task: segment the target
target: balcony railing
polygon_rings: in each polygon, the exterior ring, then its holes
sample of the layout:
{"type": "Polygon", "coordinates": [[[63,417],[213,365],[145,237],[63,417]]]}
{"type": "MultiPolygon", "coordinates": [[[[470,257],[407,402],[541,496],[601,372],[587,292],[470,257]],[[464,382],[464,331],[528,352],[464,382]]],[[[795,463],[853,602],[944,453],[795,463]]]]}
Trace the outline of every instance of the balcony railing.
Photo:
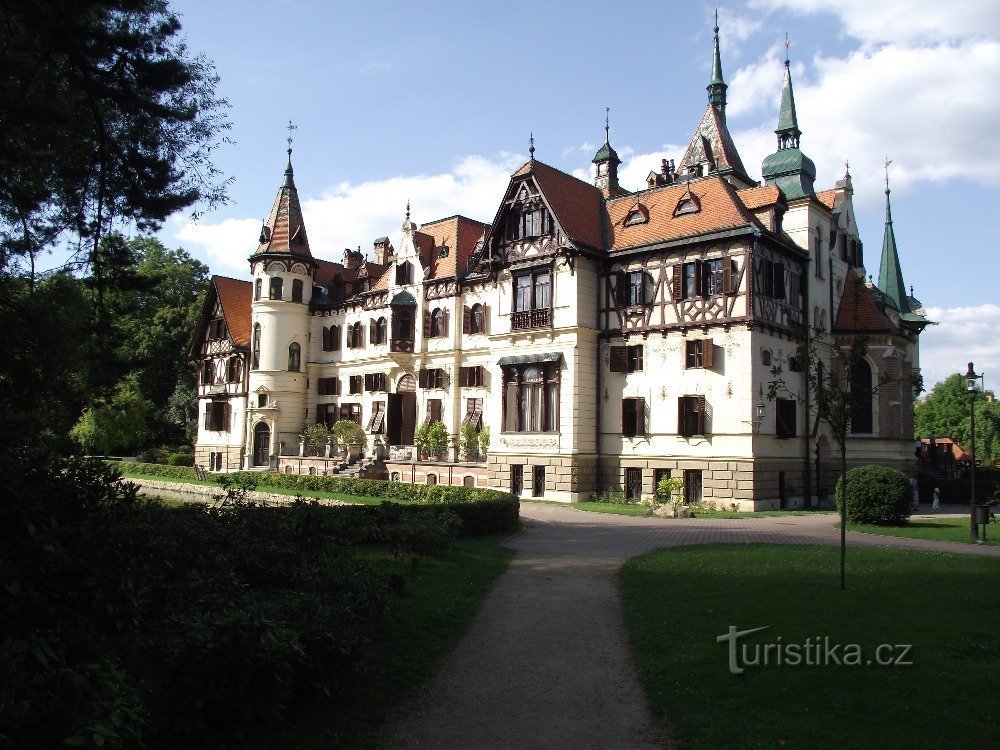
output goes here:
{"type": "Polygon", "coordinates": [[[414,352],[414,340],[411,338],[393,338],[390,342],[390,352],[414,352]]]}
{"type": "Polygon", "coordinates": [[[523,311],[514,311],[511,315],[511,330],[522,330],[549,327],[551,324],[551,311],[547,308],[523,311]]]}

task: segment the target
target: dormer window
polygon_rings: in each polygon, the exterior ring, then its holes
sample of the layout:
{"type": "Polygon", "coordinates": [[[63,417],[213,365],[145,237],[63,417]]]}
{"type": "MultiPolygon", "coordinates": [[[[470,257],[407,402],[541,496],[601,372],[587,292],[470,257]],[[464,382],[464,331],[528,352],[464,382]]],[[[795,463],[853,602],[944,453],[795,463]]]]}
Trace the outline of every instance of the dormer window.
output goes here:
{"type": "Polygon", "coordinates": [[[526,207],[519,212],[515,206],[507,217],[506,235],[508,240],[515,240],[525,238],[531,238],[551,234],[553,230],[553,224],[551,216],[545,208],[539,207],[526,207]]]}
{"type": "Polygon", "coordinates": [[[396,269],[396,285],[404,285],[411,284],[413,275],[412,271],[413,267],[411,263],[405,261],[397,264],[396,269]]]}
{"type": "Polygon", "coordinates": [[[675,217],[683,215],[696,213],[700,212],[700,202],[697,197],[688,190],[678,203],[674,212],[675,217]]]}
{"type": "Polygon", "coordinates": [[[648,211],[644,205],[637,203],[635,207],[628,213],[623,224],[626,227],[648,223],[649,219],[648,211]]]}
{"type": "Polygon", "coordinates": [[[439,249],[439,258],[445,258],[449,256],[450,248],[446,245],[442,245],[439,249]]]}

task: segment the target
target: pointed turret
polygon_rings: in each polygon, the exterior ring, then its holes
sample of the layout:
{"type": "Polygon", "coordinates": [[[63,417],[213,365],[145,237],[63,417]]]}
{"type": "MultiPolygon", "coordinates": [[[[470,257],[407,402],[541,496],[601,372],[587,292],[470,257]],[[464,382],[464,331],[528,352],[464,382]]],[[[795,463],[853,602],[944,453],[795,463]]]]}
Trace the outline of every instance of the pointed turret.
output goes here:
{"type": "Polygon", "coordinates": [[[718,110],[721,116],[725,118],[726,96],[727,87],[723,77],[721,61],[718,18],[718,11],[716,10],[715,16],[714,39],[714,47],[712,77],[707,89],[709,102],[718,110]]]}
{"type": "Polygon", "coordinates": [[[910,312],[894,234],[891,214],[890,191],[887,177],[886,196],[886,210],[885,227],[878,284],[878,288],[894,303],[901,314],[910,312]]]}
{"type": "Polygon", "coordinates": [[[801,152],[799,147],[801,132],[798,127],[786,40],[786,57],[778,124],[775,131],[778,142],[778,150],[765,158],[762,164],[762,174],[765,184],[774,184],[784,192],[786,199],[791,200],[813,195],[816,172],[815,163],[801,152]]]}
{"type": "Polygon", "coordinates": [[[708,105],[698,126],[684,154],[675,169],[682,179],[686,175],[693,177],[712,175],[724,176],[739,189],[754,186],[758,184],[748,176],[727,127],[725,111],[727,86],[723,78],[720,52],[718,19],[716,14],[716,24],[714,28],[714,48],[712,78],[708,86],[708,105]]]}
{"type": "Polygon", "coordinates": [[[258,247],[253,256],[265,254],[287,254],[304,258],[312,258],[298,195],[294,182],[294,175],[291,160],[291,146],[287,149],[288,157],[283,180],[270,213],[261,230],[258,247]]]}
{"type": "Polygon", "coordinates": [[[594,185],[603,191],[605,196],[616,196],[624,193],[619,184],[617,170],[621,160],[609,141],[609,109],[606,108],[606,115],[605,132],[606,136],[604,145],[599,149],[592,161],[596,168],[594,185]]]}

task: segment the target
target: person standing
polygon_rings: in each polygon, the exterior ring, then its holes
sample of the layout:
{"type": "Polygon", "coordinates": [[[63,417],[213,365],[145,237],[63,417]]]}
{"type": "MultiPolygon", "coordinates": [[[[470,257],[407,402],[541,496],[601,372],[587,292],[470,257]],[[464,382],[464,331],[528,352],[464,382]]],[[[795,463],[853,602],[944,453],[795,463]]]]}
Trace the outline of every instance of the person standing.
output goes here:
{"type": "Polygon", "coordinates": [[[919,488],[917,476],[911,476],[910,483],[912,490],[912,510],[915,511],[919,510],[919,488]]]}
{"type": "Polygon", "coordinates": [[[940,502],[940,489],[935,486],[933,493],[932,510],[935,511],[939,510],[940,502]]]}

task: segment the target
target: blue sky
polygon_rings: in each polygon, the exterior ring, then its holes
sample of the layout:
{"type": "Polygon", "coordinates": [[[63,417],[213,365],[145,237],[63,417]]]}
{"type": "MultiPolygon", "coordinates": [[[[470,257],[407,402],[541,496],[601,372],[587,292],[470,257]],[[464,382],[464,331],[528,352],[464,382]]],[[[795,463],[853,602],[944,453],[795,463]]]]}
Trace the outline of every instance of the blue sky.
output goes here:
{"type": "MultiPolygon", "coordinates": [[[[611,141],[623,159],[622,183],[634,189],[662,157],[678,158],[705,109],[715,4],[698,2],[322,2],[318,0],[175,0],[190,48],[215,60],[222,95],[230,100],[233,144],[218,152],[217,165],[232,178],[231,203],[191,224],[182,216],[167,223],[160,237],[208,262],[214,273],[245,278],[261,221],[268,213],[283,173],[288,119],[295,122],[293,163],[314,254],[336,260],[347,246],[369,250],[375,236],[397,237],[408,198],[418,224],[456,213],[491,221],[510,173],[526,159],[529,133],[534,133],[537,159],[589,179],[590,159],[603,140],[605,107],[611,107],[611,141]]],[[[759,176],[761,158],[773,150],[784,46],[788,32],[803,151],[818,164],[817,190],[833,186],[849,159],[868,272],[877,277],[884,219],[884,160],[890,158],[894,225],[906,282],[940,323],[923,336],[921,364],[929,385],[975,360],[977,370],[1000,374],[1000,344],[992,334],[1000,324],[1000,312],[989,258],[1000,232],[1000,157],[995,128],[1000,119],[1000,14],[990,2],[921,0],[752,0],[719,7],[724,72],[729,88],[729,126],[750,175],[759,176]]]]}

